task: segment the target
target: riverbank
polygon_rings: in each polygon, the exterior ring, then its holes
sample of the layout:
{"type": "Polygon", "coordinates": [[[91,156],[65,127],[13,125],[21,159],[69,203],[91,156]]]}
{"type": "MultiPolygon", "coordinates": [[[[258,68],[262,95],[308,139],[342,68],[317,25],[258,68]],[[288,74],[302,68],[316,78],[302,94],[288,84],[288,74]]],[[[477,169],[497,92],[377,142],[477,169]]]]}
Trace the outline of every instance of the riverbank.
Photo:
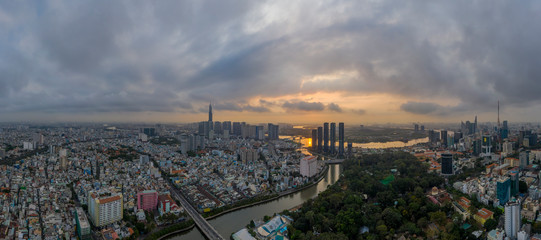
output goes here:
{"type": "Polygon", "coordinates": [[[178,234],[183,233],[192,229],[195,227],[195,222],[194,224],[193,220],[187,220],[189,221],[177,224],[176,224],[166,227],[158,231],[152,233],[148,235],[143,239],[148,240],[160,240],[177,235],[178,234]],[[175,230],[173,229],[181,227],[180,228],[182,229],[175,230]],[[185,228],[184,225],[188,225],[185,228]]]}
{"type": "MultiPolygon", "coordinates": [[[[226,214],[234,212],[243,209],[252,207],[274,201],[288,195],[293,194],[306,189],[315,185],[319,183],[325,176],[329,169],[329,165],[325,165],[325,166],[315,178],[315,180],[306,185],[298,188],[292,189],[279,193],[278,195],[271,198],[256,202],[244,205],[229,209],[211,216],[204,218],[207,220],[211,220],[217,218],[226,214]]],[[[173,237],[191,230],[195,227],[195,224],[191,225],[191,226],[169,233],[156,239],[161,240],[173,237]]]]}
{"type": "Polygon", "coordinates": [[[205,217],[206,220],[211,220],[218,217],[228,213],[262,204],[273,201],[285,196],[301,191],[314,185],[320,182],[324,177],[329,167],[328,165],[325,165],[325,168],[321,170],[317,177],[316,176],[316,180],[308,184],[298,188],[291,189],[278,193],[278,195],[271,198],[266,199],[256,202],[244,205],[229,209],[211,216],[205,217]]]}

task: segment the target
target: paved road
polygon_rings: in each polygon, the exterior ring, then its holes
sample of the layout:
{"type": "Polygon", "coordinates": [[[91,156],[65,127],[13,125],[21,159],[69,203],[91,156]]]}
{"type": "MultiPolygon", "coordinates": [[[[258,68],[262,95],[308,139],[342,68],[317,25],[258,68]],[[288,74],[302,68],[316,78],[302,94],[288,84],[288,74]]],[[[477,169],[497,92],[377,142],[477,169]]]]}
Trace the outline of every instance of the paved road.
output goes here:
{"type": "Polygon", "coordinates": [[[214,228],[213,226],[208,223],[184,197],[179,191],[176,187],[174,187],[170,181],[167,181],[170,187],[172,194],[179,200],[181,204],[188,213],[191,216],[195,223],[201,231],[208,239],[215,240],[225,240],[214,228]]]}
{"type": "Polygon", "coordinates": [[[344,159],[332,159],[334,160],[329,160],[323,161],[324,163],[329,164],[336,164],[343,163],[344,159]]]}

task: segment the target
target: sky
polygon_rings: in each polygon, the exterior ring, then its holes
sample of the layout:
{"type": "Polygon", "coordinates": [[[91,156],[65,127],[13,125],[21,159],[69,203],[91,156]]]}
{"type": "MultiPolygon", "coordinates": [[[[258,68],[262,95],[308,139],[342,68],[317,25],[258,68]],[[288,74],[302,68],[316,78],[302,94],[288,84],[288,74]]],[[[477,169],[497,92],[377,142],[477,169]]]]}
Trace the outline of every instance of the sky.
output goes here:
{"type": "Polygon", "coordinates": [[[452,1],[321,1],[317,0],[297,1],[207,1],[203,0],[191,1],[53,1],[0,1],[0,121],[48,121],[191,122],[207,120],[208,106],[212,101],[215,121],[226,121],[313,123],[327,121],[354,123],[394,123],[471,121],[477,114],[480,121],[496,121],[498,100],[501,106],[501,120],[539,122],[541,112],[541,1],[460,0],[452,1]]]}

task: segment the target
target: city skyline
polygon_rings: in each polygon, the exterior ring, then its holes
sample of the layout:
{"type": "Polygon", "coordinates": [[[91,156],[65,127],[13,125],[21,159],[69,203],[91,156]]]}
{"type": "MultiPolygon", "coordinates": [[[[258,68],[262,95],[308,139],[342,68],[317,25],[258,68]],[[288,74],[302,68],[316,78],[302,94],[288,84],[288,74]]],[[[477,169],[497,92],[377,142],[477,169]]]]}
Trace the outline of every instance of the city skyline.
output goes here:
{"type": "Polygon", "coordinates": [[[541,57],[537,43],[541,33],[536,23],[540,20],[541,3],[533,1],[516,4],[505,2],[490,2],[490,9],[482,2],[397,2],[303,1],[292,3],[286,1],[225,3],[221,2],[143,2],[139,3],[95,1],[60,2],[35,2],[20,3],[6,2],[0,4],[0,102],[0,122],[16,121],[147,122],[186,123],[205,120],[210,100],[216,121],[316,123],[338,121],[350,124],[432,122],[456,122],[477,115],[482,122],[495,122],[500,100],[500,117],[511,122],[536,122],[541,116],[541,99],[539,82],[541,57]]]}

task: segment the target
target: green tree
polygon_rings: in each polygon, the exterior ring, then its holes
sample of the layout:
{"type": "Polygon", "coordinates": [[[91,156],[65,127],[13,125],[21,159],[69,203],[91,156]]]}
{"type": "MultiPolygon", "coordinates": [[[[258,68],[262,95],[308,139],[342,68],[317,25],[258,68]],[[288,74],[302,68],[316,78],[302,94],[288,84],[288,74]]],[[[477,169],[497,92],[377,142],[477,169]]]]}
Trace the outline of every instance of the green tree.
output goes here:
{"type": "Polygon", "coordinates": [[[430,219],[430,221],[435,223],[441,226],[445,226],[444,225],[447,219],[445,213],[441,211],[436,211],[438,212],[433,212],[429,213],[430,219]]]}
{"type": "Polygon", "coordinates": [[[378,226],[377,225],[376,230],[380,236],[386,236],[388,233],[388,229],[386,225],[383,224],[378,226]]]}
{"type": "Polygon", "coordinates": [[[428,225],[428,221],[426,217],[424,217],[420,218],[417,222],[417,226],[421,228],[426,228],[428,225]]]}
{"type": "Polygon", "coordinates": [[[392,208],[388,207],[383,211],[382,216],[383,220],[384,220],[386,225],[392,228],[398,228],[400,225],[402,221],[402,217],[400,213],[396,210],[392,208]]]}
{"type": "Polygon", "coordinates": [[[492,230],[496,228],[498,224],[496,220],[494,219],[489,219],[485,222],[484,226],[487,231],[488,231],[492,230]]]}

